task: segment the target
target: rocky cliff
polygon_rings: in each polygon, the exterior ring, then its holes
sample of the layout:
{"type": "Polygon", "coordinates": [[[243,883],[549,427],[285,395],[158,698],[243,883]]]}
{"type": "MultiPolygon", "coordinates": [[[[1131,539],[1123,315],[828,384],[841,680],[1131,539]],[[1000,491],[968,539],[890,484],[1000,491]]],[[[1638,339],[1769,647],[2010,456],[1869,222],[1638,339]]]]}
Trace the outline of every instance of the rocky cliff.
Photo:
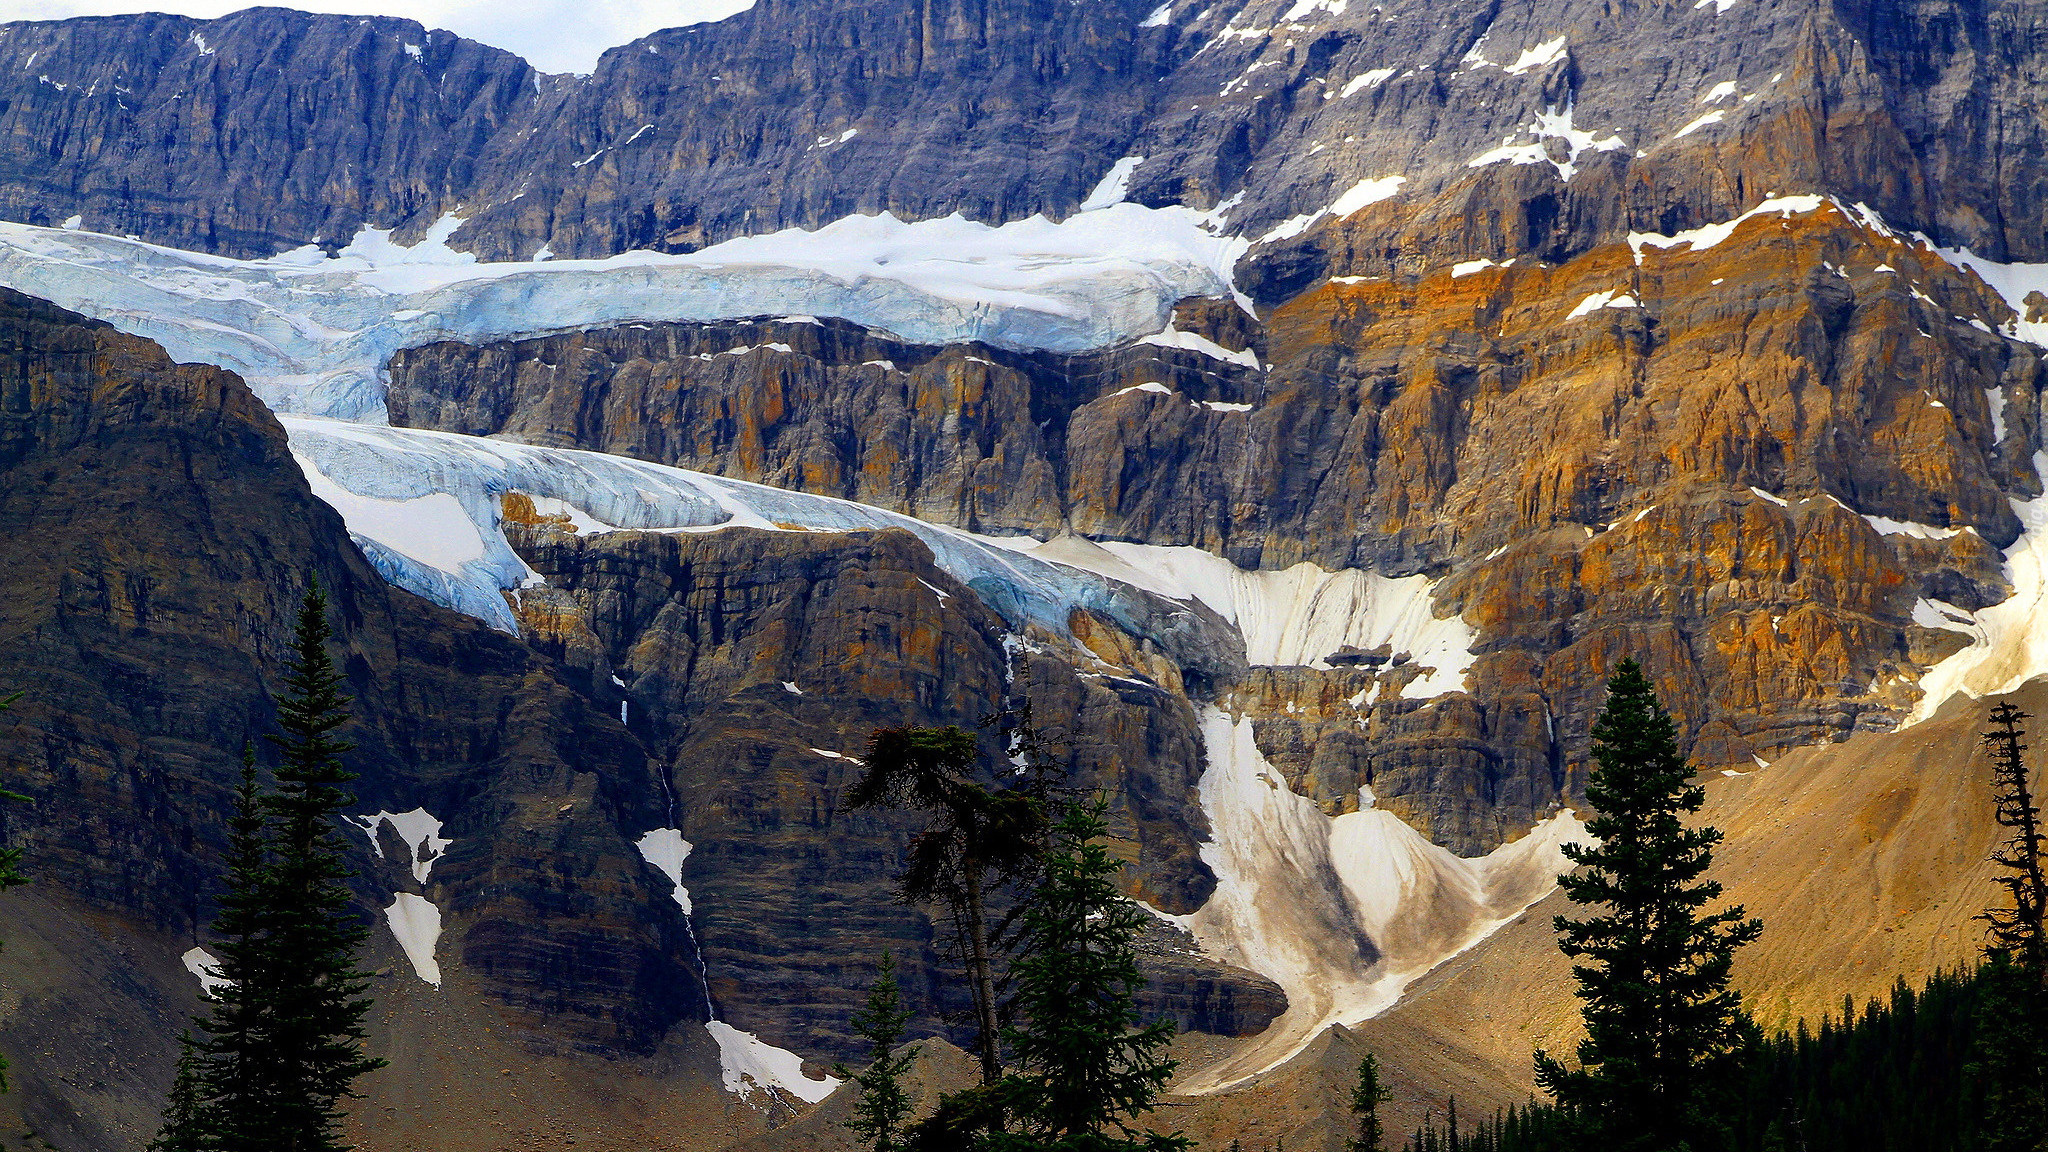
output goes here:
{"type": "MultiPolygon", "coordinates": [[[[442,927],[423,964],[381,933],[379,1049],[400,1058],[373,1086],[374,1149],[459,1130],[478,1150],[576,1136],[619,1147],[712,1148],[802,1113],[883,945],[899,950],[920,1032],[947,1034],[956,1007],[926,915],[888,897],[905,822],[838,809],[866,733],[881,724],[963,724],[1027,698],[1074,776],[1108,795],[1125,888],[1156,911],[1146,1005],[1187,1025],[1188,1123],[1206,1139],[1334,1140],[1327,1105],[1357,1042],[1384,1049],[1410,1108],[1447,1083],[1502,1101],[1525,1091],[1527,1045],[1563,1035],[1547,915],[1525,915],[1563,863],[1604,674],[1624,654],[1644,660],[1710,778],[1745,882],[1808,942],[1858,881],[1770,851],[1786,803],[1806,804],[1801,843],[1878,870],[1884,891],[1819,973],[1773,956],[1744,977],[1784,1018],[1960,953],[1955,918],[1896,894],[1918,884],[1961,907],[1962,776],[1901,802],[1914,756],[1958,756],[1960,696],[2012,691],[2048,667],[2031,640],[2048,587],[2041,461],[2048,276],[2015,261],[2046,260],[2041,11],[2023,0],[1487,0],[760,4],[728,21],[665,31],[607,53],[591,77],[539,76],[515,58],[406,21],[252,10],[211,22],[156,15],[0,25],[0,219],[0,269],[114,325],[0,294],[0,510],[26,547],[0,557],[0,687],[27,686],[0,781],[36,799],[0,817],[40,869],[23,955],[85,965],[139,1038],[190,1004],[178,953],[199,941],[236,746],[264,726],[288,609],[312,572],[334,593],[359,724],[364,912],[431,906],[442,927]],[[281,423],[230,372],[179,364],[119,326],[251,375],[281,423]],[[547,1084],[512,1098],[475,1060],[540,1068],[547,1084]]],[[[0,1018],[0,1050],[42,1052],[27,1120],[87,1148],[135,1143],[165,1050],[64,1019],[78,994],[18,966],[0,988],[45,1006],[0,1018]]],[[[754,1146],[793,1146],[843,1101],[754,1146]]]]}
{"type": "MultiPolygon", "coordinates": [[[[425,962],[379,932],[380,999],[402,1005],[379,1026],[381,1046],[451,1013],[493,1046],[545,1062],[603,1053],[639,1075],[712,1046],[698,1025],[713,1017],[812,1054],[850,1054],[845,1021],[880,947],[897,948],[913,987],[936,989],[937,946],[923,914],[887,899],[905,829],[901,819],[839,816],[835,803],[868,730],[881,723],[976,723],[1019,675],[1103,737],[1071,743],[1078,764],[1116,794],[1142,892],[1171,910],[1199,904],[1208,874],[1192,858],[1201,815],[1182,802],[1198,752],[1184,702],[1093,686],[1051,659],[1011,665],[992,615],[912,537],[730,532],[698,536],[610,535],[584,545],[529,515],[521,546],[550,579],[520,600],[526,642],[392,588],[363,558],[337,515],[311,493],[276,421],[230,372],[171,363],[153,344],[0,289],[0,505],[19,537],[42,542],[5,556],[0,683],[29,689],[8,720],[7,786],[31,800],[0,815],[52,901],[23,918],[31,956],[64,955],[82,939],[78,916],[97,917],[151,977],[114,992],[113,1019],[176,1016],[198,988],[176,965],[210,919],[237,748],[266,729],[295,599],[313,576],[329,591],[353,708],[361,811],[424,817],[366,818],[358,849],[365,916],[409,896],[436,910],[425,962]],[[687,904],[640,840],[678,824],[691,843],[687,904]]],[[[131,1094],[161,1079],[169,1052],[148,1035],[92,1037],[107,1066],[94,1073],[47,1049],[49,1015],[10,1016],[10,1051],[41,1053],[18,1062],[29,1124],[87,1147],[137,1147],[147,1110],[131,1094]]],[[[1162,940],[1152,1005],[1189,1026],[1235,1033],[1259,1029],[1284,1003],[1271,984],[1162,940]]],[[[920,996],[927,1028],[944,1028],[947,990],[920,996]]],[[[469,1087],[437,1091],[435,1109],[475,1105],[469,1087]]],[[[377,1097],[414,1098],[405,1081],[379,1084],[377,1097]]],[[[96,952],[75,961],[95,973],[117,962],[96,952]]],[[[740,1129],[767,1117],[740,1104],[740,1129]]]]}
{"type": "Polygon", "coordinates": [[[2043,18],[2026,0],[1831,0],[1629,3],[1551,0],[1506,7],[1483,0],[1356,6],[1332,0],[1229,0],[1223,3],[844,5],[765,0],[730,20],[657,33],[607,53],[589,77],[541,77],[510,56],[407,22],[251,10],[210,22],[159,16],[5,25],[0,44],[0,217],[52,225],[77,215],[88,228],[236,255],[263,255],[310,242],[345,243],[364,224],[417,234],[446,214],[463,219],[456,245],[495,259],[695,248],[736,235],[818,225],[854,212],[1003,220],[1072,213],[1114,172],[1101,194],[1216,209],[1233,233],[1284,249],[1256,274],[1270,300],[1321,259],[1320,227],[1384,196],[1408,208],[1364,240],[1380,263],[1530,255],[1558,261],[1634,231],[1671,232],[1732,217],[1768,193],[1829,192],[1871,205],[1896,224],[1995,259],[2044,259],[2040,62],[2043,18]]]}

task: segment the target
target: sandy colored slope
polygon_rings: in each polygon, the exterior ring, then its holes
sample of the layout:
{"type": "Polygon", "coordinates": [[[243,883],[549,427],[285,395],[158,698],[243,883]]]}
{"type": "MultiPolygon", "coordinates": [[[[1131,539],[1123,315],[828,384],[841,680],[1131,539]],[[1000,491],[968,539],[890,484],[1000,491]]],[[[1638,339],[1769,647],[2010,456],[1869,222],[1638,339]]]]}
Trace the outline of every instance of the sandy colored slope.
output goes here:
{"type": "MultiPolygon", "coordinates": [[[[2036,681],[2005,697],[1952,701],[1932,719],[1902,732],[1859,735],[1846,742],[1798,750],[1765,770],[1708,779],[1708,803],[1700,818],[1725,832],[1713,873],[1767,927],[1762,940],[1739,955],[1735,976],[1751,1009],[1767,1028],[1839,1012],[1844,993],[1862,1000],[1883,994],[1899,976],[1915,984],[1938,969],[1968,962],[1979,948],[1982,927],[1972,919],[1995,896],[1986,857],[1998,838],[1989,814],[1990,772],[1978,745],[1984,715],[1999,698],[2048,718],[2048,681],[2036,681]]],[[[1445,1097],[1455,1095],[1467,1117],[1525,1098],[1534,1091],[1530,1056],[1538,1046],[1566,1052],[1578,1037],[1578,1007],[1567,961],[1556,949],[1551,917],[1573,907],[1555,894],[1415,985],[1397,1007],[1352,1029],[1327,1036],[1285,1065],[1236,1090],[1177,1104],[1171,1121],[1217,1149],[1239,1135],[1246,1149],[1334,1147],[1332,1096],[1346,1089],[1360,1051],[1375,1051],[1389,1070],[1396,1131],[1410,1130],[1429,1109],[1441,1119],[1445,1097]]]]}

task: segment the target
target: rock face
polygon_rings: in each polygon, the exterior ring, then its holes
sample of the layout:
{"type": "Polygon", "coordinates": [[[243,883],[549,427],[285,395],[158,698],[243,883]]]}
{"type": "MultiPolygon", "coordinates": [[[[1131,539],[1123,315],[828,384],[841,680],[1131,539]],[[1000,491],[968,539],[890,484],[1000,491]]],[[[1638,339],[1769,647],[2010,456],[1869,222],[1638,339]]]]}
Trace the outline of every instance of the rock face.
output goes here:
{"type": "MultiPolygon", "coordinates": [[[[1570,794],[1606,669],[1625,651],[1647,659],[1702,762],[1729,765],[1896,722],[1913,706],[1919,671],[1967,642],[1929,603],[1974,611],[2007,597],[1999,550],[2019,531],[2010,500],[2039,494],[2031,460],[2044,377],[2036,351],[2003,335],[2013,313],[1973,276],[1829,203],[1814,199],[1745,218],[1716,243],[1605,245],[1561,265],[1467,266],[1328,282],[1253,320],[1227,303],[1187,302],[1173,327],[1209,340],[1209,353],[1143,343],[1075,357],[910,345],[836,321],[649,325],[479,346],[443,343],[401,352],[389,367],[394,422],[616,452],[885,506],[974,530],[1194,545],[1255,569],[1298,564],[1447,577],[1436,603],[1476,628],[1471,704],[1422,707],[1372,687],[1381,675],[1278,670],[1243,687],[1234,702],[1259,711],[1261,744],[1298,787],[1339,811],[1361,784],[1461,852],[1490,849],[1570,794]]],[[[1335,230],[1348,236],[1369,226],[1369,212],[1335,230]]]]}
{"type": "Polygon", "coordinates": [[[365,811],[428,809],[455,842],[422,889],[408,868],[372,865],[362,894],[381,908],[395,891],[420,892],[444,909],[443,955],[469,956],[516,1019],[557,1043],[645,1049],[677,1022],[704,1016],[687,932],[645,897],[661,889],[621,831],[657,824],[653,782],[642,747],[519,642],[387,586],[348,542],[338,517],[308,492],[275,421],[229,372],[170,363],[152,344],[1,290],[1,506],[14,531],[42,546],[10,549],[0,567],[6,588],[4,682],[28,691],[12,714],[8,786],[33,800],[6,813],[8,838],[34,855],[39,880],[151,929],[188,934],[209,917],[236,747],[267,730],[294,603],[312,575],[329,591],[354,712],[358,790],[365,811]],[[585,893],[578,873],[615,873],[626,882],[585,893]],[[551,975],[570,966],[590,975],[568,984],[551,975]]]}
{"type": "MultiPolygon", "coordinates": [[[[663,797],[691,850],[686,875],[696,934],[720,1017],[804,1051],[842,1051],[868,957],[932,933],[922,914],[885,900],[913,825],[900,815],[841,812],[838,798],[856,777],[869,732],[883,726],[956,724],[971,730],[1007,699],[1026,693],[1048,722],[1040,734],[1065,756],[1075,779],[1113,796],[1112,830],[1133,849],[1131,888],[1169,914],[1192,912],[1215,882],[1195,855],[1207,825],[1188,801],[1200,770],[1200,744],[1187,701],[1146,684],[1085,678],[1052,653],[1014,651],[1002,620],[933,563],[929,549],[907,533],[762,532],[738,527],[708,534],[611,533],[580,538],[515,494],[506,499],[516,547],[548,584],[520,597],[518,609],[527,637],[602,694],[617,696],[630,725],[664,766],[663,797]]],[[[1154,1002],[1186,1025],[1236,1034],[1258,1030],[1284,1005],[1270,984],[1175,950],[1160,949],[1172,972],[1154,1002]]],[[[935,1010],[960,998],[929,958],[912,955],[905,971],[932,1028],[935,1010]]]]}
{"type": "Polygon", "coordinates": [[[604,254],[639,247],[684,251],[735,235],[819,224],[855,212],[1004,220],[1074,211],[1119,160],[1130,195],[1146,203],[1219,207],[1234,234],[1307,245],[1254,272],[1264,300],[1290,294],[1320,257],[1314,227],[1391,194],[1410,208],[1371,238],[1378,262],[1536,255],[1559,261],[1634,230],[1668,232],[1732,217],[1767,192],[1827,191],[1992,259],[2045,259],[2040,10],[2025,0],[1852,0],[1631,5],[1555,0],[1509,9],[1480,0],[1352,7],[1313,0],[1230,0],[1224,3],[846,5],[764,0],[729,20],[657,33],[607,53],[589,78],[539,76],[512,57],[409,22],[250,11],[208,22],[159,16],[6,25],[1,41],[0,216],[51,225],[78,214],[89,228],[237,255],[264,255],[314,239],[342,243],[363,223],[416,234],[448,212],[467,220],[455,243],[492,259],[604,254]]]}
{"type": "Polygon", "coordinates": [[[160,14],[0,26],[0,50],[15,67],[0,95],[0,199],[10,220],[53,225],[80,214],[90,228],[210,251],[266,255],[308,243],[345,244],[363,225],[393,225],[459,202],[478,179],[481,149],[553,83],[513,55],[400,19],[321,16],[261,7],[210,23],[160,14]]]}
{"type": "MultiPolygon", "coordinates": [[[[1187,703],[1166,693],[1082,678],[1060,657],[1006,651],[1003,624],[908,535],[727,531],[702,535],[614,534],[584,542],[528,512],[521,543],[550,583],[521,596],[522,642],[386,585],[353,546],[338,516],[312,495],[276,421],[230,372],[171,363],[153,344],[0,289],[0,510],[20,537],[44,542],[1,558],[0,684],[29,690],[11,714],[5,785],[32,800],[2,813],[7,841],[30,851],[39,883],[133,935],[205,942],[238,743],[267,729],[293,610],[310,574],[329,591],[353,709],[361,812],[427,810],[452,842],[420,879],[412,846],[385,825],[357,844],[366,915],[406,892],[434,903],[443,923],[436,951],[452,1000],[528,1053],[651,1059],[713,1015],[805,1052],[852,1057],[846,1020],[882,946],[898,950],[912,988],[938,989],[938,954],[925,915],[887,899],[906,829],[901,820],[835,812],[867,732],[879,724],[976,723],[1019,679],[1075,720],[1075,768],[1113,793],[1136,889],[1165,911],[1192,911],[1212,883],[1193,851],[1207,831],[1186,801],[1201,759],[1187,703]],[[685,874],[695,920],[634,843],[655,828],[678,828],[694,846],[685,874]]],[[[1152,1006],[1190,1026],[1256,1032],[1285,1004],[1260,977],[1162,947],[1152,1006]]],[[[26,1069],[38,1130],[77,1132],[96,1147],[124,1146],[133,1100],[91,1106],[26,1069]],[[34,1109],[86,1109],[52,1129],[34,1109]]],[[[122,1076],[156,1084],[167,1052],[148,1044],[125,1053],[122,1076]]],[[[945,1030],[946,992],[921,994],[924,1028],[945,1030]]],[[[404,1001],[414,975],[402,960],[379,995],[404,1001]]]]}

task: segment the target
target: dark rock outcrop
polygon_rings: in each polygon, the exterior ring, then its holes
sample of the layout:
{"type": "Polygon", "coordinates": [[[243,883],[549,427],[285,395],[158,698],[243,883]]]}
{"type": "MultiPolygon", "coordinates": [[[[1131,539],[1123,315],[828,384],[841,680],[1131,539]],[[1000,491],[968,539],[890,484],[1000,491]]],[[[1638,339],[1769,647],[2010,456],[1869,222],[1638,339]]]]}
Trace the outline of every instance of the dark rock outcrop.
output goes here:
{"type": "Polygon", "coordinates": [[[856,212],[1004,220],[1071,213],[1120,157],[1141,158],[1128,187],[1140,202],[1227,208],[1230,230],[1255,239],[1291,218],[1326,213],[1363,182],[1395,179],[1400,210],[1354,233],[1340,262],[1321,234],[1351,206],[1273,237],[1280,250],[1245,271],[1261,301],[1278,302],[1329,268],[1340,274],[1484,256],[1565,259],[1634,230],[1667,232],[1730,218],[1770,192],[1826,192],[1871,205],[1894,223],[1998,259],[2047,259],[2042,13],[2027,0],[1832,0],[1612,6],[1599,0],[1553,0],[1509,9],[1485,0],[1366,6],[1280,0],[1173,3],[818,4],[764,0],[728,20],[659,32],[604,54],[590,78],[540,76],[511,56],[406,22],[252,10],[211,21],[149,15],[0,26],[0,217],[53,224],[78,214],[88,228],[235,255],[261,255],[372,224],[412,237],[449,212],[467,220],[454,242],[491,259],[693,248],[737,235],[819,224],[856,212]]]}

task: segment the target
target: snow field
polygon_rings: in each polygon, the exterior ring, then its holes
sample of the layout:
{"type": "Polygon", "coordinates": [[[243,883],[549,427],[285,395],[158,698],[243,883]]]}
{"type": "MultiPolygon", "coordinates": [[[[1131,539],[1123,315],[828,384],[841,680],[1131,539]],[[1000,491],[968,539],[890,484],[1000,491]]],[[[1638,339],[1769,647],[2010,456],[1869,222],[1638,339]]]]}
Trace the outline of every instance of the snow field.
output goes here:
{"type": "Polygon", "coordinates": [[[1201,602],[1239,630],[1251,665],[1300,665],[1328,669],[1328,656],[1347,646],[1369,651],[1384,645],[1430,671],[1409,684],[1402,695],[1419,699],[1463,689],[1475,635],[1459,616],[1437,617],[1433,610],[1434,584],[1422,575],[1394,578],[1356,570],[1328,571],[1305,561],[1283,571],[1248,571],[1199,548],[1094,541],[1064,535],[1042,544],[1023,537],[995,542],[1050,561],[1090,571],[1176,600],[1201,602]]]}
{"type": "MultiPolygon", "coordinates": [[[[1915,605],[1915,622],[1963,632],[1972,636],[1972,643],[1931,667],[1921,678],[1922,698],[1900,728],[1908,727],[1932,717],[1946,701],[1960,694],[1974,698],[2013,690],[2026,681],[2048,673],[2048,496],[2012,503],[2024,527],[2021,536],[2004,551],[2006,575],[2014,590],[2004,602],[1972,613],[1951,605],[1924,600],[1915,605]]],[[[2033,456],[2037,474],[2048,475],[2048,451],[2033,456]]]]}

